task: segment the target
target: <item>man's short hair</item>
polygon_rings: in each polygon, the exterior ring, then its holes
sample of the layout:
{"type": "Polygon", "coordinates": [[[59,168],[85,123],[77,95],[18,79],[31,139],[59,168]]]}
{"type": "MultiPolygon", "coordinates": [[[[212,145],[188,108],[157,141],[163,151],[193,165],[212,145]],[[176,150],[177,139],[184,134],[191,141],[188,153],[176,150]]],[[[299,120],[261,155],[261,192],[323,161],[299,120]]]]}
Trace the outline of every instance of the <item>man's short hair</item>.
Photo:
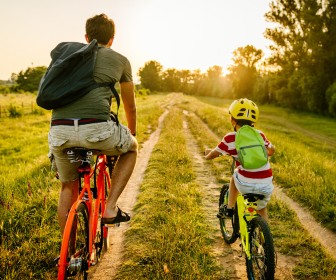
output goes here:
{"type": "Polygon", "coordinates": [[[114,37],[115,33],[115,25],[112,19],[110,19],[104,14],[100,14],[88,19],[86,22],[86,34],[88,38],[89,42],[90,42],[94,39],[96,39],[99,44],[105,45],[108,43],[110,39],[114,37]]]}

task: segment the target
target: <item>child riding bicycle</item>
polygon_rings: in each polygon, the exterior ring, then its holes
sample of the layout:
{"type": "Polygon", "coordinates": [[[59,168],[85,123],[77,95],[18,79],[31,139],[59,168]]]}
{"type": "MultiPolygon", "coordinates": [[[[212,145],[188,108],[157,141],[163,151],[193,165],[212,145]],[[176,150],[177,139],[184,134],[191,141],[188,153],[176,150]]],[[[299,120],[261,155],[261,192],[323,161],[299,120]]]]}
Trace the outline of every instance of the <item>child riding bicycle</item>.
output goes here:
{"type": "MultiPolygon", "coordinates": [[[[226,134],[218,145],[213,149],[207,149],[205,152],[205,159],[209,160],[224,155],[231,155],[235,160],[236,164],[236,168],[230,181],[228,204],[227,209],[223,209],[223,213],[219,213],[219,215],[224,215],[228,217],[232,217],[234,212],[234,207],[236,203],[238,192],[243,194],[252,193],[264,195],[263,199],[258,201],[257,211],[263,218],[267,219],[267,212],[266,208],[268,201],[269,201],[274,187],[272,181],[273,178],[270,164],[268,160],[266,162],[262,167],[255,169],[244,168],[238,157],[236,142],[236,135],[240,128],[246,125],[253,127],[258,120],[259,114],[259,110],[256,104],[250,100],[245,98],[243,99],[235,100],[229,107],[230,120],[233,127],[234,131],[226,134]]],[[[267,155],[270,156],[274,154],[275,148],[261,131],[257,130],[263,139],[267,155]]]]}

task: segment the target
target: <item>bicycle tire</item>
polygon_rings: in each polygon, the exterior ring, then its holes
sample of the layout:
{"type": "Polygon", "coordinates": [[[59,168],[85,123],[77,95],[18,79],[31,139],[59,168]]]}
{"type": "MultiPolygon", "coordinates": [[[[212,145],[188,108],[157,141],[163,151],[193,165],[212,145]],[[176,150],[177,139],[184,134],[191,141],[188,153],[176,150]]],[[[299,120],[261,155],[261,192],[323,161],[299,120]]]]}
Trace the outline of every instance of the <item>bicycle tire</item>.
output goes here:
{"type": "MultiPolygon", "coordinates": [[[[103,238],[102,241],[102,249],[105,253],[108,250],[110,243],[108,228],[108,226],[106,225],[101,225],[101,230],[103,238]]],[[[110,184],[111,181],[107,182],[107,180],[112,180],[109,178],[111,178],[110,176],[105,174],[104,179],[104,186],[105,192],[104,190],[105,197],[104,202],[105,200],[105,208],[106,206],[106,201],[107,201],[110,184]]]]}
{"type": "Polygon", "coordinates": [[[101,209],[102,209],[101,203],[99,203],[99,208],[97,226],[96,233],[94,241],[95,259],[95,263],[99,262],[100,261],[103,249],[104,240],[103,239],[103,230],[104,232],[103,226],[101,223],[102,213],[101,209]]]}
{"type": "Polygon", "coordinates": [[[66,255],[64,254],[60,256],[60,263],[64,263],[64,266],[59,266],[58,279],[82,279],[86,280],[88,276],[88,272],[89,244],[89,228],[88,213],[86,205],[83,203],[79,203],[76,209],[76,212],[71,222],[71,226],[69,231],[64,233],[62,245],[67,247],[63,248],[67,251],[66,255]],[[64,259],[61,260],[61,258],[66,258],[66,260],[64,259]]]}
{"type": "MultiPolygon", "coordinates": [[[[108,170],[103,170],[101,171],[96,168],[95,169],[94,178],[96,186],[97,184],[97,180],[99,171],[100,172],[104,172],[104,178],[103,182],[104,182],[103,188],[104,192],[104,196],[100,201],[98,208],[99,210],[98,214],[98,218],[96,234],[94,242],[96,251],[95,254],[95,260],[97,263],[100,259],[103,252],[106,252],[109,246],[109,242],[108,227],[101,224],[102,214],[103,216],[102,209],[105,208],[102,204],[105,202],[105,205],[108,195],[109,185],[110,185],[107,180],[111,180],[110,179],[108,174],[111,172],[108,170]]],[[[109,169],[108,165],[105,165],[105,169],[109,169]]]]}
{"type": "MultiPolygon", "coordinates": [[[[220,217],[219,218],[220,227],[222,235],[224,240],[227,244],[231,244],[235,242],[239,236],[238,234],[239,230],[239,222],[237,210],[236,209],[232,218],[220,217]]],[[[227,206],[227,202],[225,198],[228,196],[229,184],[224,184],[221,189],[219,200],[219,211],[221,211],[221,208],[225,208],[227,206]]]]}
{"type": "Polygon", "coordinates": [[[246,261],[247,275],[249,280],[273,280],[275,271],[275,252],[272,235],[269,227],[266,221],[262,217],[258,216],[251,221],[250,242],[250,246],[251,260],[246,257],[246,261]]]}

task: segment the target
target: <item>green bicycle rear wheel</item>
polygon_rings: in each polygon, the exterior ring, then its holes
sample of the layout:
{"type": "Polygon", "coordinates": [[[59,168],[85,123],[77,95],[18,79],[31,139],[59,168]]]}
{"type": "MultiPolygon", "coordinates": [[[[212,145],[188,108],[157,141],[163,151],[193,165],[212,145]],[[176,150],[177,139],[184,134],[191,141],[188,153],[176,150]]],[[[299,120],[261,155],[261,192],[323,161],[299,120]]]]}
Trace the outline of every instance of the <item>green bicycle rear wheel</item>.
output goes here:
{"type": "Polygon", "coordinates": [[[270,229],[267,223],[261,216],[255,218],[251,221],[250,242],[250,247],[251,259],[246,258],[247,275],[249,280],[273,280],[275,271],[275,251],[274,247],[273,240],[270,229]]]}

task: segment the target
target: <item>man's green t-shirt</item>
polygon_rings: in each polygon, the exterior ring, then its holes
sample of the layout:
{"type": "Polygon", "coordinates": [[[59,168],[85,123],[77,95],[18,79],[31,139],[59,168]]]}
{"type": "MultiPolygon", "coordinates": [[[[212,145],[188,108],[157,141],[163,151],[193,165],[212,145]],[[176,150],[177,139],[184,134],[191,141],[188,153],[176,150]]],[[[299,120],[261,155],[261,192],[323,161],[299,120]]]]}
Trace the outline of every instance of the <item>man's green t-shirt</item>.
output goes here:
{"type": "MultiPolygon", "coordinates": [[[[54,109],[52,112],[52,119],[72,119],[93,118],[105,120],[109,119],[111,105],[112,91],[107,87],[100,87],[91,91],[87,94],[74,102],[60,108],[54,109]]],[[[115,83],[120,82],[120,83],[132,81],[132,71],[131,66],[127,58],[111,49],[110,48],[100,47],[97,54],[96,63],[94,71],[94,78],[96,82],[110,82],[115,83]]]]}

